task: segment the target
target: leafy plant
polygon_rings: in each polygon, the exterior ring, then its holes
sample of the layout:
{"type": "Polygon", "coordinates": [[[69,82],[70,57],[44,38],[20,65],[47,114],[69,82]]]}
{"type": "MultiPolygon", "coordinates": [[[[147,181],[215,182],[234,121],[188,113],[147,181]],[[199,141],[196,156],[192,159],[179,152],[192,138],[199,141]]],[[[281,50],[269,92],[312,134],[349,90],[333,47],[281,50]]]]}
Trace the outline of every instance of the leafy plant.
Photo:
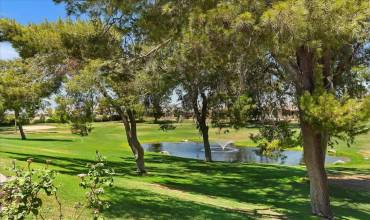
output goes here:
{"type": "MultiPolygon", "coordinates": [[[[109,203],[101,198],[104,193],[105,193],[104,188],[105,186],[112,187],[113,183],[113,179],[114,171],[113,169],[107,167],[105,158],[96,150],[96,163],[92,164],[87,164],[89,169],[87,174],[79,174],[81,181],[80,186],[84,189],[88,190],[86,194],[87,203],[86,206],[93,209],[93,213],[94,219],[103,219],[101,214],[103,210],[109,207],[109,203]]],[[[78,204],[79,207],[81,204],[78,204]]]]}
{"type": "Polygon", "coordinates": [[[31,214],[42,219],[45,219],[40,212],[43,202],[41,198],[41,192],[49,196],[53,196],[59,205],[59,219],[62,219],[61,204],[57,196],[57,188],[54,183],[57,174],[56,171],[50,170],[48,168],[49,161],[48,160],[44,169],[37,170],[31,169],[32,158],[27,160],[28,165],[26,169],[17,168],[14,160],[12,171],[16,174],[1,188],[0,199],[0,206],[1,208],[0,217],[11,220],[20,220],[25,218],[31,214]]]}

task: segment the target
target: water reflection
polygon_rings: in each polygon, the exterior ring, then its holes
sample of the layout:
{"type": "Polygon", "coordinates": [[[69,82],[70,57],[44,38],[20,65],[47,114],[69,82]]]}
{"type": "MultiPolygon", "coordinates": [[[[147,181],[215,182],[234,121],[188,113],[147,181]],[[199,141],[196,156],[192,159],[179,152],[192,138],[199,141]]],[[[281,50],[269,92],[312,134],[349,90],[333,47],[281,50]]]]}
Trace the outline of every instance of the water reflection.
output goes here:
{"type": "MultiPolygon", "coordinates": [[[[283,151],[279,156],[273,157],[267,157],[261,154],[257,148],[246,147],[242,148],[231,146],[225,148],[221,148],[219,144],[211,144],[212,154],[212,158],[214,161],[237,162],[260,163],[276,164],[297,165],[301,163],[302,157],[302,151],[283,151]]],[[[152,152],[156,152],[178,157],[189,158],[195,159],[204,160],[204,149],[202,143],[186,142],[165,142],[161,143],[143,144],[145,151],[152,152]]],[[[344,158],[340,157],[326,156],[326,163],[329,164],[333,163],[339,160],[347,160],[344,158]]]]}

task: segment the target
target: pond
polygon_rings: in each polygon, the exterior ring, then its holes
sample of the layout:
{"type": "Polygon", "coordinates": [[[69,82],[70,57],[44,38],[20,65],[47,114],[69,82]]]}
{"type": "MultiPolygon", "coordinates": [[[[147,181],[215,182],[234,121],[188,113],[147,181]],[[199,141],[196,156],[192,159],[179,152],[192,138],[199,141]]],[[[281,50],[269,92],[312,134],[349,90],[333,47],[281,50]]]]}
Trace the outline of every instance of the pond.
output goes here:
{"type": "MultiPolygon", "coordinates": [[[[282,152],[279,156],[273,157],[267,157],[261,154],[257,148],[247,147],[236,147],[230,142],[219,144],[211,144],[212,158],[215,161],[235,162],[258,163],[278,164],[293,165],[299,165],[302,160],[302,151],[296,151],[286,150],[282,152]]],[[[146,152],[156,152],[172,156],[195,159],[204,160],[204,149],[202,143],[190,142],[164,142],[160,143],[141,144],[146,152]]],[[[349,160],[347,158],[330,156],[326,156],[326,164],[338,163],[342,163],[349,160]]]]}

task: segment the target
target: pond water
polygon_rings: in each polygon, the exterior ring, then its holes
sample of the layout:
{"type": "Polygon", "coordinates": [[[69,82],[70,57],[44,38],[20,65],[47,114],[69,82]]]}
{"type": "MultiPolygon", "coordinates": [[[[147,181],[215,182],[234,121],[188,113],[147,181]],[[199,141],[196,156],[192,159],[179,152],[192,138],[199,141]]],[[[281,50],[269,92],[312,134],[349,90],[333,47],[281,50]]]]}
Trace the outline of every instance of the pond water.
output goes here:
{"type": "MultiPolygon", "coordinates": [[[[301,163],[302,159],[302,151],[294,151],[286,150],[282,152],[279,156],[275,157],[267,157],[261,154],[257,148],[247,147],[236,147],[230,143],[224,143],[222,144],[211,144],[212,158],[215,161],[236,162],[259,163],[278,164],[293,165],[297,165],[301,163]]],[[[142,144],[145,151],[152,152],[156,152],[172,156],[195,159],[204,160],[204,149],[202,143],[188,142],[165,142],[159,143],[142,144]]],[[[348,159],[342,157],[326,156],[326,164],[331,164],[337,161],[348,161],[348,159]]]]}

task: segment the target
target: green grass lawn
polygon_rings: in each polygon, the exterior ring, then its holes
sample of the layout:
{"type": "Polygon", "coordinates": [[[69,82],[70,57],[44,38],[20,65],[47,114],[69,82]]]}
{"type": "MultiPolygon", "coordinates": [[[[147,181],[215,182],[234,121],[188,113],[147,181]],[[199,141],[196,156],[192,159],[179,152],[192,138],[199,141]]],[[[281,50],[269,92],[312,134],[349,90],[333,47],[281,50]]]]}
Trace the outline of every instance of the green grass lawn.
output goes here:
{"type": "MultiPolygon", "coordinates": [[[[51,168],[59,171],[57,179],[66,219],[71,219],[74,214],[73,205],[84,197],[85,192],[78,186],[79,180],[76,175],[86,171],[86,164],[94,159],[96,150],[100,151],[108,160],[117,173],[114,186],[107,194],[107,199],[111,202],[111,206],[105,213],[107,219],[266,219],[270,218],[309,219],[316,219],[310,215],[309,190],[304,167],[294,166],[229,163],[220,162],[206,163],[202,161],[172,157],[153,153],[146,153],[146,164],[149,174],[142,177],[136,176],[134,161],[123,132],[122,124],[115,122],[94,124],[94,130],[89,137],[81,137],[70,134],[67,125],[57,125],[57,129],[28,134],[28,140],[22,141],[8,129],[0,129],[0,172],[10,174],[5,168],[10,166],[11,160],[16,159],[18,165],[23,166],[28,158],[34,158],[35,163],[34,167],[40,167],[47,158],[54,162],[51,168]]],[[[331,184],[330,186],[333,210],[338,219],[370,219],[370,191],[348,188],[331,184]]],[[[332,165],[327,168],[331,174],[349,174],[370,175],[370,160],[364,160],[365,155],[370,154],[370,134],[360,136],[354,146],[348,148],[342,143],[336,149],[337,155],[349,157],[352,161],[343,165],[332,165]]],[[[167,132],[160,131],[158,125],[147,123],[137,124],[140,142],[164,142],[188,140],[200,141],[201,137],[193,124],[189,122],[177,125],[175,130],[167,132]]],[[[248,135],[258,129],[251,129],[232,130],[227,134],[217,134],[215,129],[210,130],[211,141],[226,140],[234,140],[237,145],[253,146],[248,135]]],[[[43,211],[47,219],[52,219],[55,204],[50,202],[43,211]]],[[[90,219],[87,209],[81,219],[90,219]]]]}

